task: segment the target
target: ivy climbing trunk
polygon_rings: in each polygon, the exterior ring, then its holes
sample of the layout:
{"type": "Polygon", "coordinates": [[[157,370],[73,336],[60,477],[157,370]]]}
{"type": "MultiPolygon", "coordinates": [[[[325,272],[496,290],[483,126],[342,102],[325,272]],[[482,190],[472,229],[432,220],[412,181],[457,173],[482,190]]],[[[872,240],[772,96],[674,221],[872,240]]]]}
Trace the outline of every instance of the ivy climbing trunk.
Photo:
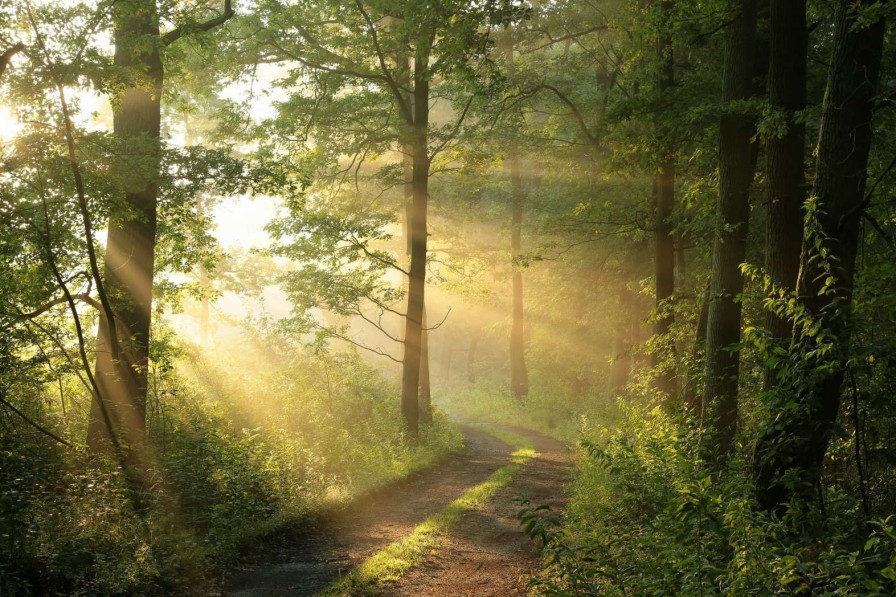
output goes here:
{"type": "Polygon", "coordinates": [[[738,415],[738,385],[740,354],[737,346],[741,338],[741,294],[743,290],[743,277],[739,267],[745,262],[749,214],[749,196],[754,174],[755,159],[751,141],[755,133],[755,123],[752,117],[737,111],[736,103],[749,99],[753,91],[753,78],[756,73],[756,34],[757,0],[739,0],[734,7],[738,15],[727,28],[723,86],[724,111],[720,123],[719,152],[719,187],[706,336],[706,377],[703,397],[704,409],[713,413],[714,423],[713,433],[720,455],[728,454],[733,448],[738,415]]]}
{"type": "Polygon", "coordinates": [[[512,225],[511,229],[512,279],[512,324],[510,338],[510,357],[511,391],[516,398],[521,399],[528,395],[528,376],[525,359],[523,284],[522,273],[518,260],[521,253],[521,242],[523,211],[523,204],[525,193],[523,186],[520,158],[518,149],[514,147],[509,150],[508,159],[512,190],[512,225]]]}
{"type": "Polygon", "coordinates": [[[144,453],[146,424],[147,375],[151,318],[160,152],[161,99],[163,82],[163,68],[158,45],[141,43],[147,38],[158,39],[159,27],[154,1],[136,0],[116,5],[113,11],[114,19],[115,66],[128,73],[132,79],[120,97],[113,114],[113,129],[123,151],[117,166],[126,186],[122,203],[110,217],[104,266],[104,283],[112,308],[112,316],[101,313],[96,349],[96,378],[100,393],[93,401],[88,426],[88,445],[97,450],[115,435],[122,444],[129,463],[139,465],[144,453]],[[102,413],[103,405],[108,414],[111,430],[102,413]]]}
{"type": "Polygon", "coordinates": [[[872,0],[840,0],[836,11],[832,54],[826,92],[822,108],[812,199],[803,245],[797,287],[798,298],[813,320],[829,334],[802,334],[796,327],[792,355],[811,382],[790,384],[785,380],[777,380],[779,393],[786,396],[787,404],[781,404],[775,420],[766,424],[757,440],[754,475],[759,503],[767,509],[779,511],[792,498],[810,501],[820,485],[822,466],[830,439],[835,431],[852,330],[850,320],[861,219],[866,199],[867,168],[873,133],[872,124],[881,68],[885,23],[882,17],[870,23],[857,22],[862,9],[877,3],[872,0]],[[829,343],[820,354],[819,341],[829,343]]]}
{"type": "MultiPolygon", "coordinates": [[[[771,135],[766,142],[767,165],[766,170],[767,204],[765,268],[771,282],[778,288],[791,291],[795,289],[798,274],[803,232],[803,204],[805,200],[805,126],[797,116],[806,106],[807,47],[806,0],[771,0],[769,25],[770,51],[768,82],[769,104],[785,118],[786,129],[782,135],[771,135]]],[[[788,343],[792,334],[792,323],[769,310],[766,314],[765,325],[776,345],[788,343]]],[[[770,389],[774,384],[776,368],[768,366],[765,370],[765,388],[770,389]]]]}

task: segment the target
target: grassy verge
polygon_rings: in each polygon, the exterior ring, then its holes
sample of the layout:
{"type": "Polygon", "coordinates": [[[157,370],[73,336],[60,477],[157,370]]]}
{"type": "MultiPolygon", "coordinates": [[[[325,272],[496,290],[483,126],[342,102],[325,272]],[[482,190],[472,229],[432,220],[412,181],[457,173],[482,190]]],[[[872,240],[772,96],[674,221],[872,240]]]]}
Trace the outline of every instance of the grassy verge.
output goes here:
{"type": "Polygon", "coordinates": [[[441,541],[445,535],[463,515],[485,503],[510,482],[526,463],[537,455],[526,438],[514,433],[485,426],[475,426],[516,448],[512,455],[512,462],[496,470],[486,481],[471,488],[443,509],[418,525],[410,535],[392,544],[369,558],[356,569],[323,591],[320,595],[331,596],[367,595],[375,593],[378,587],[397,580],[409,570],[420,563],[441,541]]]}

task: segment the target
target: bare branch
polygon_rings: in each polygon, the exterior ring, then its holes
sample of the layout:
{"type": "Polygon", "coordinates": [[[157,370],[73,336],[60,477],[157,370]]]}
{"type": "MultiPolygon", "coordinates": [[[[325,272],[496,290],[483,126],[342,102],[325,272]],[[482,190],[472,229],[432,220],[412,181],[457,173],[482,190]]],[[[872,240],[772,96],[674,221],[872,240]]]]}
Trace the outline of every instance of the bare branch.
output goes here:
{"type": "Polygon", "coordinates": [[[432,152],[430,159],[434,159],[457,134],[465,119],[473,101],[477,94],[473,93],[469,98],[457,120],[451,134],[447,136],[443,142],[432,152]]]}
{"type": "Polygon", "coordinates": [[[403,363],[403,361],[394,357],[390,354],[385,352],[379,348],[375,348],[365,345],[354,340],[349,337],[342,334],[333,329],[318,325],[318,329],[325,334],[337,339],[342,340],[357,347],[367,351],[387,358],[399,364],[403,363]]]}
{"type": "Polygon", "coordinates": [[[448,310],[442,320],[437,324],[435,326],[422,328],[426,331],[432,331],[437,329],[441,327],[446,321],[452,309],[450,305],[448,310]]]}

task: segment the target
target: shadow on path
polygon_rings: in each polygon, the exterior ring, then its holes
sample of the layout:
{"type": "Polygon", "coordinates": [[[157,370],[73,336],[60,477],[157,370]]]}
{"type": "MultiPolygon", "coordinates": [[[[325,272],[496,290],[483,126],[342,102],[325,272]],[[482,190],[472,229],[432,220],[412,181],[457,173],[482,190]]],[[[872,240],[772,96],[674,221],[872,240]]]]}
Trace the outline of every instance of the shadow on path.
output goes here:
{"type": "Polygon", "coordinates": [[[413,475],[408,479],[353,502],[345,509],[319,522],[316,528],[288,546],[275,550],[268,564],[238,572],[228,582],[226,594],[236,597],[306,596],[315,594],[375,553],[412,532],[415,526],[442,509],[470,487],[482,482],[500,467],[508,463],[511,451],[505,443],[478,429],[460,426],[466,438],[467,449],[436,466],[413,475]]]}

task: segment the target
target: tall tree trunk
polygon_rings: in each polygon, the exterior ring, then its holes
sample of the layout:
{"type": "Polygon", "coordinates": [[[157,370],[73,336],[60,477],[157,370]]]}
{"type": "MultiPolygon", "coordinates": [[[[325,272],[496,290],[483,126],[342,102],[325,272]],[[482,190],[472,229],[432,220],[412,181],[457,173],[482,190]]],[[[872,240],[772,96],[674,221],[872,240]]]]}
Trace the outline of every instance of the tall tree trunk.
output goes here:
{"type": "Polygon", "coordinates": [[[516,398],[521,399],[528,395],[529,384],[525,356],[523,293],[523,282],[520,267],[516,261],[521,253],[521,241],[524,193],[519,152],[515,146],[508,151],[508,158],[512,189],[512,210],[511,253],[514,261],[512,279],[513,303],[512,307],[513,317],[510,338],[510,357],[511,391],[516,398]]]}
{"type": "MultiPolygon", "coordinates": [[[[767,140],[767,211],[765,269],[775,287],[794,291],[798,274],[803,232],[803,204],[805,200],[805,125],[794,116],[806,106],[807,43],[806,0],[770,0],[770,54],[768,84],[769,101],[773,109],[781,111],[786,118],[787,130],[782,137],[772,137],[767,140]]],[[[792,323],[770,311],[766,313],[765,325],[777,345],[789,342],[792,332],[792,323]]],[[[773,387],[776,373],[774,367],[766,367],[764,384],[766,389],[773,387]]]]}
{"type": "Polygon", "coordinates": [[[424,304],[422,323],[421,346],[420,380],[419,401],[419,418],[422,423],[427,425],[432,423],[432,403],[430,379],[430,364],[426,309],[424,304]]]}
{"type": "Polygon", "coordinates": [[[755,133],[753,118],[731,112],[733,102],[749,99],[753,91],[753,78],[756,71],[756,32],[757,0],[740,0],[734,4],[740,15],[728,26],[723,81],[723,99],[726,105],[720,124],[720,177],[707,329],[706,352],[706,378],[703,399],[705,409],[712,409],[715,420],[714,434],[720,454],[724,455],[732,450],[738,415],[739,351],[734,349],[741,339],[741,304],[739,295],[743,292],[743,278],[739,267],[745,260],[749,213],[749,194],[754,175],[754,162],[751,140],[755,133]]]}
{"type": "Polygon", "coordinates": [[[200,341],[203,346],[207,345],[208,341],[210,321],[210,303],[209,294],[211,291],[211,283],[208,271],[205,266],[200,264],[199,268],[200,302],[200,341]]]}
{"type": "Polygon", "coordinates": [[[619,291],[619,305],[623,310],[616,322],[612,349],[613,357],[610,375],[611,396],[615,397],[620,395],[628,380],[631,368],[630,346],[632,341],[632,323],[629,311],[633,309],[633,297],[626,288],[619,291]]]}
{"type": "Polygon", "coordinates": [[[809,500],[820,483],[822,466],[839,408],[851,334],[850,317],[861,216],[864,207],[868,160],[873,136],[872,123],[881,67],[885,23],[882,18],[864,27],[857,24],[858,9],[874,4],[872,0],[840,0],[836,12],[833,48],[826,93],[823,104],[812,195],[818,204],[805,231],[797,289],[800,300],[814,319],[833,335],[830,351],[819,356],[812,349],[819,336],[808,337],[795,330],[794,355],[806,369],[804,378],[793,384],[778,380],[779,388],[791,404],[796,403],[797,411],[781,423],[767,426],[757,442],[754,474],[760,503],[767,509],[778,510],[793,497],[809,500]],[[822,259],[816,245],[820,241],[829,253],[822,259]]]}
{"type": "Polygon", "coordinates": [[[110,219],[104,268],[104,282],[113,308],[114,327],[103,313],[100,319],[96,350],[96,380],[113,428],[109,429],[104,420],[101,405],[94,400],[88,425],[88,445],[98,449],[114,432],[125,447],[131,460],[138,461],[145,444],[148,353],[152,306],[152,295],[156,230],[156,211],[160,162],[160,101],[163,83],[163,68],[157,45],[134,47],[147,37],[159,38],[159,27],[154,1],[143,1],[114,7],[115,50],[114,65],[141,78],[125,89],[114,111],[113,130],[125,151],[137,149],[140,153],[121,168],[136,163],[139,170],[123,176],[127,183],[123,209],[112,214],[110,219]],[[118,343],[111,336],[112,326],[116,331],[118,343]]]}
{"type": "Polygon", "coordinates": [[[469,347],[468,348],[466,365],[468,382],[471,387],[475,385],[476,381],[476,374],[475,363],[477,351],[480,340],[480,335],[476,333],[470,337],[469,347]]]}
{"type": "Polygon", "coordinates": [[[413,121],[411,134],[412,156],[412,187],[413,195],[411,207],[410,230],[411,254],[407,312],[405,320],[404,353],[402,379],[402,412],[411,441],[416,441],[419,436],[419,406],[418,402],[425,293],[425,279],[428,235],[427,226],[428,183],[430,162],[428,152],[429,83],[425,76],[426,61],[416,60],[413,99],[413,121]]]}
{"type": "MultiPolygon", "coordinates": [[[[707,285],[701,298],[693,346],[691,350],[691,356],[693,364],[692,370],[705,372],[705,364],[706,344],[709,310],[710,287],[707,285]]],[[[686,408],[694,415],[698,415],[702,421],[704,415],[703,408],[702,396],[698,391],[698,375],[690,374],[687,379],[683,393],[683,398],[686,408]]]]}
{"type": "MultiPolygon", "coordinates": [[[[675,351],[670,342],[664,342],[674,322],[674,314],[668,302],[673,296],[675,285],[675,252],[672,220],[674,211],[675,189],[675,156],[671,141],[667,138],[654,180],[655,218],[654,228],[655,246],[655,303],[657,315],[653,331],[655,337],[664,345],[672,347],[668,350],[657,349],[652,356],[652,364],[657,367],[665,357],[671,357],[669,353],[675,351]]],[[[669,92],[674,86],[674,61],[671,34],[663,30],[657,40],[657,56],[661,64],[657,85],[660,93],[669,92]]],[[[667,400],[675,399],[677,392],[674,368],[667,362],[659,376],[658,387],[666,396],[667,400]]],[[[673,6],[671,0],[661,0],[662,27],[670,27],[669,16],[673,6]]]]}

